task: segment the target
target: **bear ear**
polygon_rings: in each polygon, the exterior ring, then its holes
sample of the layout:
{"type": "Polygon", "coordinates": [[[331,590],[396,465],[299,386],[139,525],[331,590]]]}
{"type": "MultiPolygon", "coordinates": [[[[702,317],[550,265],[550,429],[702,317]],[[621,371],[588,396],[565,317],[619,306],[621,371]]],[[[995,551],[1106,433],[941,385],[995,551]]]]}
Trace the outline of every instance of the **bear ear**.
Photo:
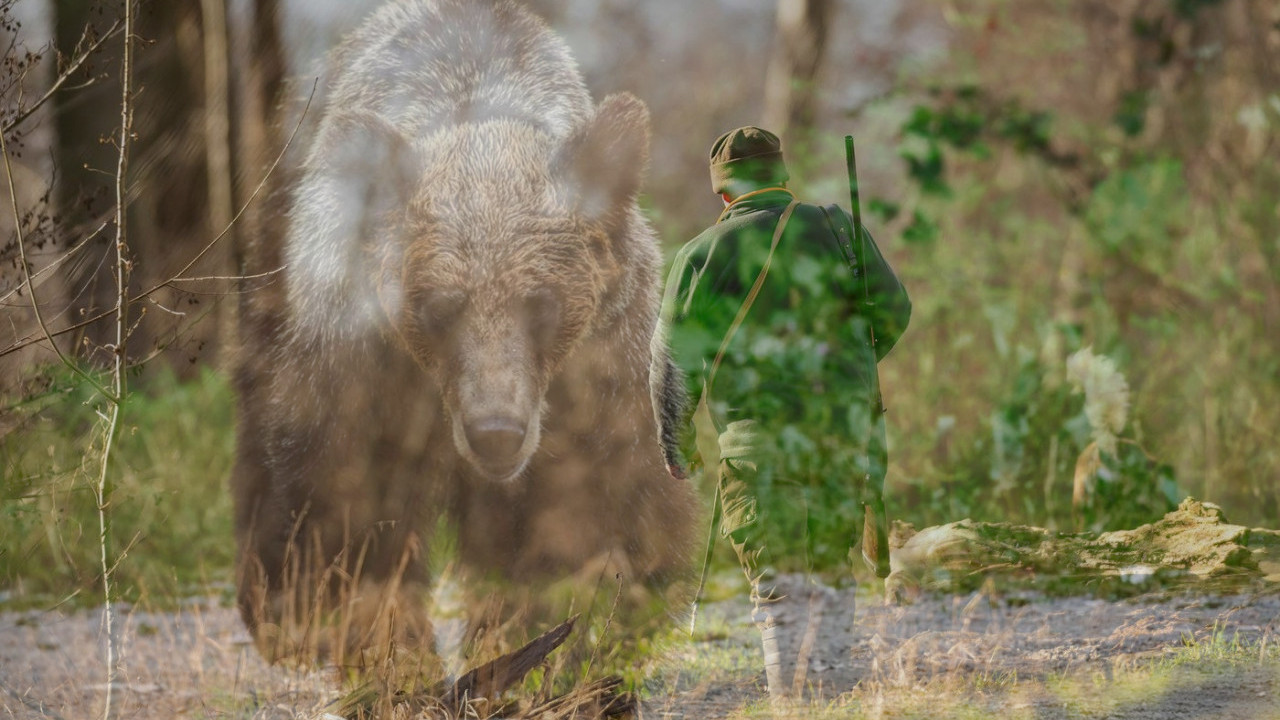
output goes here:
{"type": "Polygon", "coordinates": [[[417,156],[408,140],[394,127],[381,117],[366,112],[350,112],[333,118],[332,146],[325,161],[327,172],[334,182],[338,203],[334,211],[347,216],[340,223],[356,233],[361,245],[385,239],[385,232],[395,215],[403,212],[411,198],[420,175],[417,156]]]}
{"type": "Polygon", "coordinates": [[[564,143],[553,162],[552,170],[554,178],[575,210],[589,217],[602,221],[611,228],[625,221],[628,209],[639,191],[648,164],[650,137],[650,117],[646,104],[629,92],[608,96],[600,103],[592,120],[577,129],[564,143]]]}

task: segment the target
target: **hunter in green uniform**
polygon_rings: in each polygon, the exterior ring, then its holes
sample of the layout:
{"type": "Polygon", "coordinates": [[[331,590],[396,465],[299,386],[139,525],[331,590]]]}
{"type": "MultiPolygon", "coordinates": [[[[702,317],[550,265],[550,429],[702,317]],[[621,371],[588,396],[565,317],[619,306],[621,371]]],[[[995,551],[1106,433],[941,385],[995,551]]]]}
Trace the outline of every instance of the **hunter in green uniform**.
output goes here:
{"type": "MultiPolygon", "coordinates": [[[[715,142],[710,156],[712,188],[727,205],[718,221],[680,250],[668,275],[659,330],[687,379],[691,397],[700,399],[695,417],[697,454],[716,484],[722,534],[730,539],[750,578],[781,559],[773,548],[795,547],[801,537],[806,556],[845,557],[856,542],[868,511],[883,520],[880,498],[887,461],[875,366],[904,331],[911,311],[905,291],[868,236],[865,284],[840,246],[852,239],[850,216],[838,207],[800,203],[786,186],[789,178],[776,135],[748,126],[725,134],[715,142]]],[[[887,546],[877,550],[873,537],[862,550],[871,566],[887,574],[887,546]]],[[[757,619],[763,631],[773,623],[767,609],[770,590],[756,585],[757,619]]],[[[765,637],[766,670],[771,650],[765,637]]]]}

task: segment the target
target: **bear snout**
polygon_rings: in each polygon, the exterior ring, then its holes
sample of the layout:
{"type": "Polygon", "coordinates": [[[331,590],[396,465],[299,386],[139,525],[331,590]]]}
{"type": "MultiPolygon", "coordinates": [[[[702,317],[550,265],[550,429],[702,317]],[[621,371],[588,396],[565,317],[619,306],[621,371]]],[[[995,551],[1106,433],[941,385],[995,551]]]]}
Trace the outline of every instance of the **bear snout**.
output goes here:
{"type": "Polygon", "coordinates": [[[468,443],[472,450],[486,465],[503,466],[511,466],[518,458],[526,436],[524,423],[509,417],[492,416],[465,423],[465,435],[468,443]]]}

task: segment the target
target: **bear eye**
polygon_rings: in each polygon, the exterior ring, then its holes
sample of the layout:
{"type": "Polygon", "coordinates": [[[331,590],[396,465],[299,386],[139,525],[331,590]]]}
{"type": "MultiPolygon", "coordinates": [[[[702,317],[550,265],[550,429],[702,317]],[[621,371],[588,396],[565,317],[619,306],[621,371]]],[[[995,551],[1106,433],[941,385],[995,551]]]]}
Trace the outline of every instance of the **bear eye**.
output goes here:
{"type": "Polygon", "coordinates": [[[541,289],[529,295],[524,300],[524,310],[531,336],[537,344],[544,347],[550,345],[554,339],[558,331],[560,323],[560,303],[555,294],[549,289],[541,289]]]}
{"type": "Polygon", "coordinates": [[[458,319],[466,303],[466,296],[460,293],[445,292],[432,294],[422,303],[419,315],[424,326],[430,331],[443,334],[448,332],[458,319]]]}

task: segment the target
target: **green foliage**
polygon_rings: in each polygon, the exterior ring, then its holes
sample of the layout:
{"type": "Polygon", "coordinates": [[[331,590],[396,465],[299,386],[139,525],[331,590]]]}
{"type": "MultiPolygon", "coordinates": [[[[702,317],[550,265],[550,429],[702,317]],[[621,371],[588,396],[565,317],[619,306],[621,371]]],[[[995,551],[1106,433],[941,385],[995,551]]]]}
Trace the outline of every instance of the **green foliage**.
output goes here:
{"type": "Polygon", "coordinates": [[[992,143],[1004,143],[1023,154],[1043,154],[1049,151],[1051,117],[1047,112],[1027,110],[1019,101],[999,101],[976,85],[962,84],[954,87],[931,89],[928,102],[916,105],[900,129],[904,144],[900,154],[906,162],[907,176],[927,195],[949,197],[951,190],[946,177],[945,149],[984,160],[992,155],[992,143]],[[911,150],[922,144],[925,150],[911,150]]]}
{"type": "Polygon", "coordinates": [[[1205,9],[1221,4],[1222,0],[1172,0],[1172,4],[1176,12],[1184,18],[1192,18],[1198,13],[1205,9]]]}
{"type": "MultiPolygon", "coordinates": [[[[903,162],[906,177],[918,191],[922,200],[931,200],[934,204],[917,203],[910,213],[911,220],[902,230],[900,236],[905,243],[926,248],[936,243],[941,235],[941,227],[935,213],[949,201],[954,200],[953,180],[949,178],[949,157],[962,157],[983,161],[991,159],[994,146],[1006,146],[1025,156],[1053,156],[1049,144],[1052,117],[1046,112],[1030,110],[1017,101],[998,100],[977,85],[964,83],[951,87],[935,87],[929,91],[927,101],[915,104],[906,120],[898,127],[901,141],[898,153],[903,162]]],[[[900,205],[874,198],[868,205],[869,212],[887,222],[893,221],[901,212],[900,205]]]]}
{"type": "MultiPolygon", "coordinates": [[[[1043,84],[1043,76],[984,68],[938,84],[914,100],[898,126],[905,201],[882,221],[896,224],[903,247],[894,259],[917,300],[917,314],[894,362],[908,365],[899,378],[928,390],[897,401],[904,412],[889,418],[900,474],[891,507],[901,517],[928,524],[970,515],[1060,526],[1070,521],[1068,502],[1075,462],[1089,441],[1081,398],[1053,379],[1063,358],[1026,350],[1046,328],[1068,320],[1075,329],[1070,349],[1086,343],[1101,346],[1126,363],[1134,388],[1132,440],[1102,459],[1082,523],[1095,529],[1130,527],[1168,509],[1181,493],[1200,490],[1220,502],[1250,494],[1242,509],[1264,524],[1277,506],[1277,492],[1261,479],[1274,476],[1276,453],[1257,444],[1261,436],[1245,426],[1275,428],[1279,418],[1259,396],[1275,400],[1273,342],[1249,343],[1237,331],[1251,326],[1255,339],[1268,336],[1261,299],[1275,293],[1274,195],[1265,164],[1241,172],[1237,191],[1225,192],[1199,146],[1179,146],[1174,140],[1203,136],[1216,129],[1202,116],[1190,114],[1148,75],[1117,93],[1110,107],[1079,109],[1054,103],[1056,119],[1033,106],[1037,92],[1062,90],[1043,84]],[[960,362],[961,371],[938,375],[940,357],[960,362]],[[1232,235],[1226,228],[1251,228],[1258,244],[1232,235]],[[1151,132],[1164,129],[1163,143],[1150,144],[1151,132]],[[1165,127],[1148,125],[1157,110],[1165,127]],[[1227,244],[1243,255],[1228,258],[1227,244]],[[1219,467],[1202,480],[1203,467],[1219,467]]],[[[1132,30],[1137,49],[1161,68],[1181,26],[1217,3],[1190,2],[1138,15],[1132,30]]],[[[1279,127],[1268,120],[1255,125],[1260,130],[1279,127]]]]}
{"type": "Polygon", "coordinates": [[[1129,529],[1151,521],[1176,508],[1180,495],[1172,465],[1154,460],[1134,443],[1122,443],[1118,448],[1116,456],[1103,458],[1103,465],[1097,475],[1092,500],[1082,510],[1081,524],[1088,529],[1098,531],[1129,529]]]}
{"type": "Polygon", "coordinates": [[[1146,123],[1146,113],[1148,105],[1148,94],[1141,91],[1133,91],[1125,94],[1114,116],[1114,121],[1122,130],[1126,136],[1133,137],[1142,133],[1146,123]]]}
{"type": "Polygon", "coordinates": [[[1106,177],[1094,190],[1085,212],[1084,220],[1092,239],[1108,252],[1122,252],[1135,256],[1158,258],[1170,251],[1174,239],[1181,234],[1186,223],[1187,194],[1181,163],[1173,159],[1163,158],[1122,168],[1106,177]]]}
{"type": "Polygon", "coordinates": [[[1280,514],[1279,454],[1274,441],[1280,422],[1275,299],[1280,283],[1274,164],[1266,153],[1280,133],[1266,74],[1251,71],[1263,51],[1251,41],[1267,30],[1230,23],[1218,0],[1135,5],[1111,40],[1133,64],[1115,69],[1107,53],[1081,63],[1109,22],[1066,4],[1053,11],[999,7],[1000,17],[1019,21],[1019,34],[974,34],[971,63],[957,60],[919,78],[926,90],[899,99],[884,120],[894,123],[905,188],[891,222],[902,243],[891,256],[917,301],[913,325],[887,367],[896,476],[891,473],[890,512],[921,524],[972,516],[1061,526],[1068,521],[1074,466],[1089,437],[1080,397],[1053,382],[1065,352],[1085,344],[1100,348],[1123,365],[1132,390],[1130,423],[1115,456],[1103,455],[1080,523],[1095,529],[1133,526],[1188,493],[1206,497],[1253,524],[1272,524],[1280,514]],[[1032,350],[1046,341],[1046,327],[1075,328],[1054,354],[1032,350]]]}
{"type": "Polygon", "coordinates": [[[891,222],[897,218],[901,211],[901,205],[883,198],[871,198],[867,203],[867,211],[881,221],[886,223],[891,222]]]}
{"type": "MultiPolygon", "coordinates": [[[[230,470],[234,440],[232,395],[223,378],[209,370],[185,383],[166,370],[142,381],[126,402],[123,426],[109,471],[115,480],[109,510],[113,531],[107,555],[116,561],[114,578],[122,600],[150,596],[166,601],[189,592],[207,592],[207,583],[229,581],[233,555],[230,498],[225,483],[230,470]]],[[[3,475],[0,504],[0,586],[18,602],[44,602],[78,594],[93,602],[100,577],[97,510],[92,486],[100,445],[94,390],[67,373],[57,373],[43,393],[6,412],[13,428],[0,441],[3,475]]]]}
{"type": "Polygon", "coordinates": [[[930,140],[923,143],[923,148],[918,150],[907,148],[900,153],[907,164],[909,177],[919,185],[924,193],[944,197],[949,194],[950,189],[945,180],[945,167],[942,150],[938,142],[930,140]]]}
{"type": "MultiPolygon", "coordinates": [[[[1062,357],[1045,358],[1023,351],[1001,388],[986,423],[987,433],[977,435],[959,449],[957,463],[947,472],[952,478],[949,512],[954,516],[999,518],[1050,527],[1071,527],[1074,521],[1064,488],[1073,475],[1076,461],[1091,442],[1091,429],[1084,411],[1085,398],[1062,379],[1062,357]]],[[[1082,528],[1098,531],[1131,528],[1154,521],[1175,508],[1180,498],[1171,467],[1151,460],[1135,443],[1121,443],[1116,457],[1104,456],[1091,501],[1084,513],[1082,528]]],[[[1066,352],[1078,350],[1080,338],[1074,327],[1059,328],[1064,335],[1066,352]]]]}
{"type": "Polygon", "coordinates": [[[906,243],[916,245],[929,245],[937,241],[939,234],[939,226],[920,210],[915,210],[912,215],[912,222],[902,231],[901,238],[906,243]]]}

